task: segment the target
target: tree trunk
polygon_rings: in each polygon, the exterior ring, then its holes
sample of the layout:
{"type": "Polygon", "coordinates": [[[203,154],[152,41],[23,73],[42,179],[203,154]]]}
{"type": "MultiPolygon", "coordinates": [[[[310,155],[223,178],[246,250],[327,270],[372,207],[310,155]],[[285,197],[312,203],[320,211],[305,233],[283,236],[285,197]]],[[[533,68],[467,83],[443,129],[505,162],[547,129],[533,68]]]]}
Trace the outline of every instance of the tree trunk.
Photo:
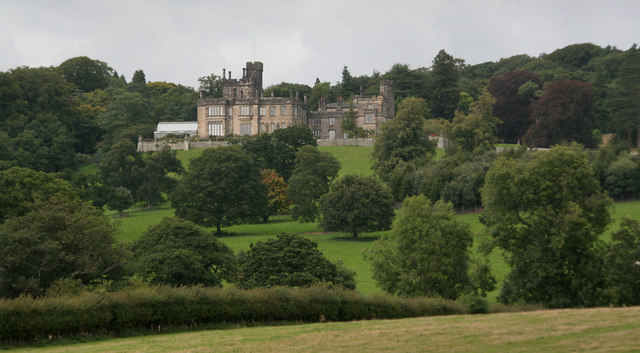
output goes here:
{"type": "Polygon", "coordinates": [[[636,146],[639,150],[640,148],[640,124],[638,127],[637,125],[637,131],[636,142],[636,146]]]}
{"type": "Polygon", "coordinates": [[[221,226],[222,225],[218,224],[216,226],[216,234],[220,234],[222,233],[221,230],[221,226]]]}

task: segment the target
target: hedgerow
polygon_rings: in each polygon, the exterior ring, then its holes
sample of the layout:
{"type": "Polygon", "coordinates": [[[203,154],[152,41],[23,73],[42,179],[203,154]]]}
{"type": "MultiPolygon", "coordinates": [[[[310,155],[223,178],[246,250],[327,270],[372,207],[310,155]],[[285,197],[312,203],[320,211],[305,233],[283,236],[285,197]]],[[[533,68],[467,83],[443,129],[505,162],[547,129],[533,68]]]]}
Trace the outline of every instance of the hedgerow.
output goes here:
{"type": "Polygon", "coordinates": [[[183,287],[156,286],[129,289],[110,293],[84,293],[80,295],[59,297],[0,299],[0,337],[2,346],[20,345],[42,340],[78,336],[114,336],[151,331],[199,327],[217,324],[236,324],[259,323],[343,321],[398,318],[469,313],[464,304],[438,298],[403,298],[385,295],[366,296],[354,291],[322,286],[303,288],[278,287],[243,290],[237,288],[183,287]]]}

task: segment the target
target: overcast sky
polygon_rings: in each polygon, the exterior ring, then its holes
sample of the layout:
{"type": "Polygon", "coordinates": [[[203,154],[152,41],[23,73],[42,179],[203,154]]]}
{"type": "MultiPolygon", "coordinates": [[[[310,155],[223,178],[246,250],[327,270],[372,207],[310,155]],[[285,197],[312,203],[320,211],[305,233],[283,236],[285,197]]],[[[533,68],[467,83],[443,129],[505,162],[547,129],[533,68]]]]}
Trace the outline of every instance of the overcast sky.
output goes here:
{"type": "Polygon", "coordinates": [[[84,1],[78,0],[34,1],[28,0],[0,0],[0,72],[19,66],[55,66],[72,57],[85,56],[105,62],[130,81],[134,70],[143,69],[148,81],[167,81],[197,88],[197,78],[214,73],[221,76],[223,67],[238,79],[247,60],[264,62],[264,87],[283,81],[313,85],[316,78],[334,83],[340,79],[342,67],[347,65],[353,76],[370,74],[375,70],[385,73],[394,63],[409,64],[411,68],[429,67],[440,48],[472,65],[518,54],[537,56],[571,44],[589,42],[602,46],[611,45],[626,50],[635,42],[640,42],[640,0],[539,0],[535,1],[505,0],[410,1],[346,0],[239,1],[235,0],[159,0],[155,1],[121,0],[84,1]]]}

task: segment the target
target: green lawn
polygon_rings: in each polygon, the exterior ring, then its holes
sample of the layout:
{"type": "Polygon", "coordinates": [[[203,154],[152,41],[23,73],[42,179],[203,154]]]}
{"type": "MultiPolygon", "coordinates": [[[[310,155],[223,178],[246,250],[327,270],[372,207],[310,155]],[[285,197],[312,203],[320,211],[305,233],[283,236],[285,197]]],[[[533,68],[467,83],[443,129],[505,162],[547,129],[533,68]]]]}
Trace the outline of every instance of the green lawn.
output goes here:
{"type": "MultiPolygon", "coordinates": [[[[347,268],[356,271],[357,289],[366,294],[381,292],[371,277],[370,263],[364,259],[363,251],[371,247],[372,241],[379,237],[381,233],[365,234],[359,240],[352,240],[344,233],[323,233],[317,223],[302,223],[292,220],[290,216],[278,216],[272,218],[268,224],[247,224],[234,226],[224,229],[232,235],[220,238],[236,252],[241,249],[248,249],[251,243],[268,239],[284,232],[302,234],[318,242],[320,250],[332,261],[342,261],[347,268]]],[[[114,217],[121,225],[122,232],[121,239],[128,241],[136,240],[150,225],[156,224],[164,217],[174,216],[174,211],[167,203],[158,208],[129,210],[126,217],[114,217]]],[[[320,150],[330,152],[338,158],[342,166],[341,175],[350,174],[371,175],[370,160],[371,147],[351,146],[322,146],[320,150]]],[[[611,232],[619,229],[619,219],[625,215],[640,220],[640,201],[616,203],[612,210],[613,223],[601,237],[608,242],[611,238],[611,232]]],[[[487,236],[484,232],[484,227],[479,221],[479,213],[458,214],[458,218],[469,223],[475,235],[472,254],[476,255],[478,244],[487,236]]],[[[495,276],[500,284],[509,271],[499,249],[494,249],[489,258],[495,276]]],[[[187,151],[178,151],[178,158],[187,166],[190,159],[200,155],[204,149],[195,149],[187,151]]],[[[499,293],[499,289],[489,294],[489,299],[494,301],[499,293]]],[[[445,150],[438,150],[437,157],[443,154],[445,150]]]]}
{"type": "Polygon", "coordinates": [[[341,168],[339,172],[339,176],[350,174],[362,175],[366,176],[373,175],[370,158],[372,147],[358,146],[321,146],[317,148],[321,151],[332,153],[339,161],[341,165],[341,168]]]}
{"type": "Polygon", "coordinates": [[[532,312],[431,317],[391,320],[382,320],[278,326],[241,328],[152,335],[105,340],[71,345],[16,349],[15,352],[81,352],[85,353],[100,352],[305,352],[484,352],[488,353],[509,352],[638,352],[640,345],[640,307],[625,308],[604,308],[536,311],[532,312]]]}

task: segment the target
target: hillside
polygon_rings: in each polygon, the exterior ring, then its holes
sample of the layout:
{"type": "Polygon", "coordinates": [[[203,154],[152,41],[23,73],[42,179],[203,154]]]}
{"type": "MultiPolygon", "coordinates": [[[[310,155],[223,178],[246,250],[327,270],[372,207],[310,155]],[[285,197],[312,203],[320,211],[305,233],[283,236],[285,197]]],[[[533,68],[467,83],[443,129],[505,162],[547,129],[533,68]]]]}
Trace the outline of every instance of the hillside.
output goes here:
{"type": "Polygon", "coordinates": [[[273,327],[257,327],[144,336],[118,339],[72,345],[17,349],[16,352],[233,352],[423,352],[572,352],[580,351],[599,352],[633,352],[640,348],[640,307],[625,308],[601,308],[541,311],[468,316],[431,317],[396,320],[366,321],[342,323],[326,323],[273,327]]]}

